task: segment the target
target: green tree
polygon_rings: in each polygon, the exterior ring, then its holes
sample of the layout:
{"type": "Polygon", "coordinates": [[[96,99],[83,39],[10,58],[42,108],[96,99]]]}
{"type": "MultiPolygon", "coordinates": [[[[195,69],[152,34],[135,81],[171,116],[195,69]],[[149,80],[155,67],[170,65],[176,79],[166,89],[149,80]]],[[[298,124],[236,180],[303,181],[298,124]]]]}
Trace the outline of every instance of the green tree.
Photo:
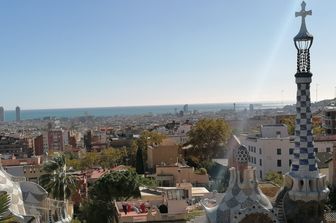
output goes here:
{"type": "Polygon", "coordinates": [[[10,199],[9,195],[6,193],[1,193],[0,196],[0,223],[6,223],[15,222],[14,219],[14,217],[9,213],[10,199]]]}
{"type": "Polygon", "coordinates": [[[114,205],[113,201],[103,201],[94,199],[90,199],[82,203],[80,210],[79,219],[83,222],[89,223],[106,222],[114,222],[114,215],[115,211],[113,207],[114,207],[114,205]]]}
{"type": "Polygon", "coordinates": [[[108,148],[97,154],[98,158],[98,163],[96,163],[104,168],[110,168],[123,164],[125,159],[127,156],[127,154],[126,149],[120,149],[108,148]]]}
{"type": "Polygon", "coordinates": [[[139,187],[143,182],[135,172],[131,170],[127,171],[116,171],[108,173],[103,176],[90,187],[89,192],[89,200],[83,203],[81,210],[80,218],[84,220],[88,223],[103,222],[113,222],[113,218],[115,213],[114,206],[114,201],[122,201],[130,199],[132,197],[139,197],[140,195],[139,187]]]}
{"type": "MultiPolygon", "coordinates": [[[[288,128],[288,134],[290,135],[294,135],[295,133],[295,116],[292,116],[285,118],[282,120],[281,119],[281,123],[286,125],[288,128]]],[[[324,133],[324,128],[323,130],[320,118],[316,117],[314,117],[312,118],[312,122],[313,134],[316,135],[320,135],[324,133]]]]}
{"type": "Polygon", "coordinates": [[[145,170],[144,171],[144,166],[143,153],[142,148],[138,148],[136,155],[136,172],[139,174],[144,174],[145,170]]]}
{"type": "Polygon", "coordinates": [[[139,184],[138,175],[134,171],[130,170],[128,171],[114,171],[106,174],[96,181],[90,189],[89,193],[92,198],[98,200],[108,201],[119,200],[117,201],[123,200],[127,200],[132,197],[139,197],[139,184]]]}
{"type": "Polygon", "coordinates": [[[271,181],[271,182],[280,186],[283,184],[283,178],[282,174],[272,171],[271,171],[267,173],[265,177],[265,178],[267,181],[271,181]]]}
{"type": "Polygon", "coordinates": [[[284,118],[281,122],[281,123],[286,125],[288,129],[288,134],[290,135],[294,135],[295,131],[295,116],[291,117],[284,118]]]}
{"type": "Polygon", "coordinates": [[[228,123],[221,119],[209,119],[205,118],[200,120],[193,126],[191,130],[188,134],[189,138],[188,144],[190,144],[193,146],[191,150],[192,155],[196,156],[199,160],[209,160],[219,155],[220,155],[221,151],[219,149],[219,144],[227,142],[232,133],[232,131],[228,123]]]}
{"type": "Polygon", "coordinates": [[[77,182],[76,178],[67,168],[66,163],[66,159],[64,154],[56,153],[54,157],[50,160],[44,163],[43,169],[45,173],[39,179],[40,184],[51,194],[53,198],[60,200],[64,200],[69,198],[76,191],[77,187],[77,182]]]}

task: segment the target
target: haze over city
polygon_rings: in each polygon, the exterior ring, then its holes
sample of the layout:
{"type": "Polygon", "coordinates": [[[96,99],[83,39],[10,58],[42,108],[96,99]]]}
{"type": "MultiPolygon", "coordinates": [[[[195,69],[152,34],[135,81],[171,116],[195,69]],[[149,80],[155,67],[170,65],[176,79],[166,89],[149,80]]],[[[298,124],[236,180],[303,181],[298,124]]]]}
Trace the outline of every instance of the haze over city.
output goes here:
{"type": "MultiPolygon", "coordinates": [[[[8,109],[12,110],[18,105],[25,109],[49,108],[96,107],[144,105],[272,101],[294,101],[296,88],[293,84],[296,55],[294,46],[289,43],[297,32],[299,20],[293,19],[293,12],[300,7],[301,2],[292,0],[272,1],[267,0],[247,1],[229,1],[179,0],[159,1],[155,0],[131,1],[126,0],[120,1],[45,1],[1,1],[0,6],[0,41],[1,105],[8,109]]],[[[312,87],[312,100],[316,100],[316,87],[318,83],[318,100],[335,97],[334,61],[332,56],[336,49],[334,43],[336,15],[332,9],[336,7],[335,0],[315,1],[306,1],[314,10],[314,20],[307,18],[309,29],[319,40],[312,48],[312,71],[315,75],[312,87]]]]}

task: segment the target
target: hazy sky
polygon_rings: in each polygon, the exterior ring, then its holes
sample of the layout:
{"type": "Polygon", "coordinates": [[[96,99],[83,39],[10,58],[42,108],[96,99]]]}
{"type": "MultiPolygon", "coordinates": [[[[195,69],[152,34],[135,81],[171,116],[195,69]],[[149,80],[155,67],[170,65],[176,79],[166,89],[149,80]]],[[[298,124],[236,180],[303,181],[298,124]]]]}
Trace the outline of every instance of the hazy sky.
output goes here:
{"type": "MultiPolygon", "coordinates": [[[[0,5],[0,102],[7,110],[19,105],[24,109],[33,108],[51,108],[140,105],[233,102],[269,101],[294,101],[296,92],[294,77],[296,69],[296,52],[292,39],[299,31],[300,19],[294,17],[294,12],[300,10],[301,1],[295,0],[124,0],[1,0],[0,5]]],[[[313,9],[313,16],[307,17],[308,29],[316,37],[312,50],[312,71],[314,75],[312,87],[312,100],[316,101],[316,84],[318,84],[318,99],[331,98],[335,96],[336,79],[335,75],[336,51],[336,0],[307,0],[307,9],[313,9]]]]}

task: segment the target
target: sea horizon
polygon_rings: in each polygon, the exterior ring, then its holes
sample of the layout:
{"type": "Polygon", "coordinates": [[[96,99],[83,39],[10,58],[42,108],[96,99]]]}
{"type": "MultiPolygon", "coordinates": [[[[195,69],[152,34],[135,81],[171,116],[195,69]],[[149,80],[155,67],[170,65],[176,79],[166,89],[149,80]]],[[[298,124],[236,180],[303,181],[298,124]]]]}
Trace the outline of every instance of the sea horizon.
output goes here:
{"type": "MultiPolygon", "coordinates": [[[[43,119],[48,117],[57,118],[73,118],[87,116],[104,117],[121,116],[144,115],[148,114],[152,115],[159,114],[173,114],[182,110],[185,104],[174,104],[170,105],[144,105],[122,106],[102,107],[98,107],[64,108],[53,108],[31,109],[21,109],[21,120],[43,119]]],[[[222,110],[229,110],[234,108],[234,103],[236,106],[236,110],[241,110],[248,109],[251,103],[253,104],[255,109],[262,109],[281,108],[294,102],[285,101],[287,102],[245,102],[233,103],[235,102],[227,103],[208,103],[192,104],[188,104],[189,111],[197,110],[199,112],[214,112],[222,110]]],[[[5,110],[5,121],[15,121],[15,110],[5,110]]]]}

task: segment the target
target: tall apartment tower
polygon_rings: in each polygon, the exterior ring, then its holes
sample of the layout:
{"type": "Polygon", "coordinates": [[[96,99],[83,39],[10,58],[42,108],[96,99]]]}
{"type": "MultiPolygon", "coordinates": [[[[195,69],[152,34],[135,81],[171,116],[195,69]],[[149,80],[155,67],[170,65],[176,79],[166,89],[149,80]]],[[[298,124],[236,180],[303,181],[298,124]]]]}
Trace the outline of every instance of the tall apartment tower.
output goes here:
{"type": "Polygon", "coordinates": [[[15,112],[16,110],[16,120],[17,122],[21,121],[21,110],[19,106],[17,106],[15,112]]]}
{"type": "Polygon", "coordinates": [[[0,107],[0,122],[4,122],[5,118],[4,112],[4,108],[2,107],[0,107]]]}
{"type": "Polygon", "coordinates": [[[311,98],[310,95],[310,85],[312,81],[312,74],[310,71],[310,49],[313,43],[313,36],[308,32],[305,20],[307,16],[312,15],[312,10],[306,11],[306,3],[302,2],[301,7],[301,11],[296,13],[296,17],[301,17],[301,27],[299,33],[294,37],[294,41],[297,52],[297,70],[295,77],[297,88],[295,139],[295,147],[293,155],[293,159],[290,171],[285,175],[283,191],[278,195],[277,200],[278,205],[284,207],[284,213],[287,223],[319,223],[323,221],[324,204],[327,198],[329,191],[326,184],[326,176],[320,173],[317,164],[314,148],[312,125],[311,98]]]}

